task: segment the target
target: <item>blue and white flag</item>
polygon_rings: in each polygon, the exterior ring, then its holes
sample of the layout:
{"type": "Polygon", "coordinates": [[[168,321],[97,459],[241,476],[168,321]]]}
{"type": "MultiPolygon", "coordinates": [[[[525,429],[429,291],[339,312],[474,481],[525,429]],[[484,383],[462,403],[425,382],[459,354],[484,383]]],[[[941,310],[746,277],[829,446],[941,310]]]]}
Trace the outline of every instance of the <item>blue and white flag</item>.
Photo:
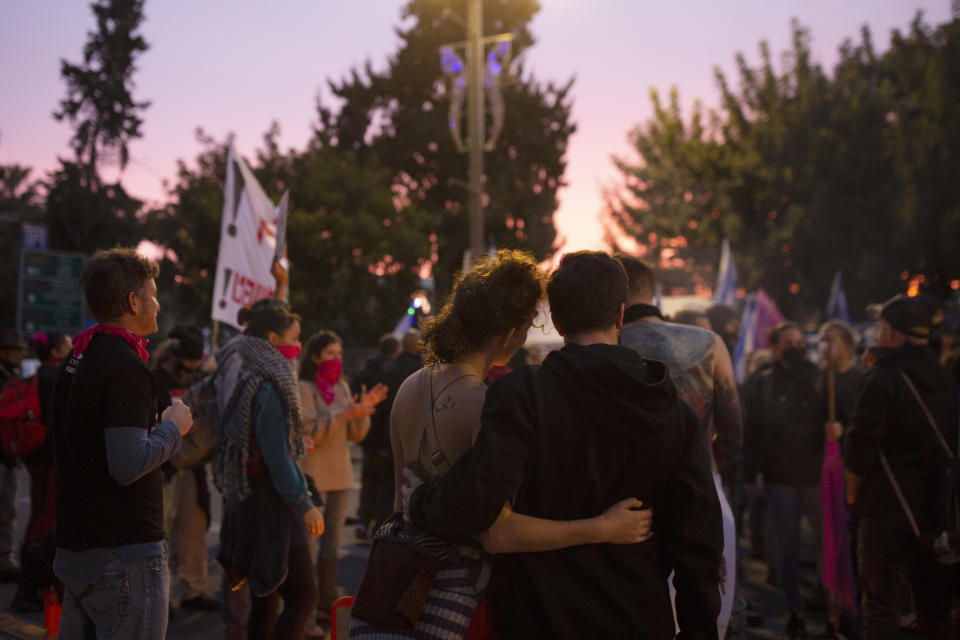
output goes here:
{"type": "Polygon", "coordinates": [[[747,378],[746,366],[746,355],[755,349],[754,341],[756,318],[756,294],[749,294],[745,301],[742,313],[740,333],[732,358],[732,363],[737,383],[742,384],[747,378]]]}
{"type": "Polygon", "coordinates": [[[741,331],[732,359],[735,375],[738,383],[743,383],[747,377],[747,358],[752,351],[769,348],[769,331],[771,327],[785,320],[775,303],[766,293],[763,289],[759,289],[754,293],[749,295],[745,303],[741,319],[741,331]]]}
{"type": "Polygon", "coordinates": [[[828,319],[838,319],[848,323],[851,322],[845,291],[842,282],[841,270],[837,270],[835,274],[831,285],[830,294],[827,306],[826,313],[828,319]]]}
{"type": "Polygon", "coordinates": [[[738,281],[738,276],[732,253],[730,246],[729,239],[723,239],[717,282],[712,299],[717,303],[733,307],[736,301],[738,281]]]}

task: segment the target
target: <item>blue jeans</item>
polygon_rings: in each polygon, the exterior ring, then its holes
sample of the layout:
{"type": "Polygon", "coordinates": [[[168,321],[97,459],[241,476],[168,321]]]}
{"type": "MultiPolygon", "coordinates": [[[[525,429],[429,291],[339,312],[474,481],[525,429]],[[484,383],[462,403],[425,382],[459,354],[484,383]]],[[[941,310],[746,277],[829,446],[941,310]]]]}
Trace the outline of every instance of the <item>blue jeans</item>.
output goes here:
{"type": "Polygon", "coordinates": [[[164,640],[167,631],[170,576],[168,571],[166,545],[160,553],[137,558],[123,552],[126,548],[103,548],[77,554],[63,554],[59,549],[54,570],[64,585],[64,598],[59,639],[64,640],[164,640]],[[78,557],[90,553],[86,558],[78,557]]]}
{"type": "MultiPolygon", "coordinates": [[[[817,486],[800,486],[782,485],[767,483],[766,488],[768,507],[772,516],[777,562],[776,567],[781,586],[787,599],[788,611],[799,614],[802,610],[802,603],[799,593],[799,551],[801,515],[805,514],[810,520],[816,542],[818,568],[822,566],[822,510],[817,486]]],[[[768,562],[775,560],[768,557],[768,562]]]]}

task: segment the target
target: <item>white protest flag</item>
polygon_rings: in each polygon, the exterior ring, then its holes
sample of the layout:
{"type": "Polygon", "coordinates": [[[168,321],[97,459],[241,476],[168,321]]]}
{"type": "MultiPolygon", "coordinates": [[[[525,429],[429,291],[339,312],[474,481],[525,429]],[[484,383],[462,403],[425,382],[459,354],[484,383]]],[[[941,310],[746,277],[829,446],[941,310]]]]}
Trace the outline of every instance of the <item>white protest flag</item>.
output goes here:
{"type": "Polygon", "coordinates": [[[237,319],[239,309],[262,298],[274,296],[275,282],[270,271],[276,248],[276,233],[277,211],[246,164],[231,146],[228,151],[228,156],[219,252],[213,299],[212,319],[240,329],[237,319]]]}

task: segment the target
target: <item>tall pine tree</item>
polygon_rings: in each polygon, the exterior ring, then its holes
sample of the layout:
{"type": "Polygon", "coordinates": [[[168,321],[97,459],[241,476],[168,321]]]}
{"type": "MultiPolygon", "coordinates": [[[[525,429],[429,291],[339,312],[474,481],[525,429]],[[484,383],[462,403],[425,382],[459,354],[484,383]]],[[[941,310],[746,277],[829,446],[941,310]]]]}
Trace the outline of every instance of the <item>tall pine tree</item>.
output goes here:
{"type": "Polygon", "coordinates": [[[50,226],[52,248],[91,252],[96,248],[136,242],[138,234],[137,212],[142,203],[128,195],[120,183],[108,184],[103,182],[98,168],[104,163],[112,163],[124,170],[129,160],[129,142],[141,136],[142,114],[150,103],[135,101],[132,96],[135,59],[149,47],[138,31],[144,17],[142,0],[98,0],[90,5],[96,20],[96,30],[89,32],[81,64],[61,60],[61,75],[67,86],[66,94],[54,116],[58,121],[67,121],[75,128],[71,144],[75,157],[71,160],[60,159],[61,167],[51,178],[47,206],[47,220],[50,226]]]}

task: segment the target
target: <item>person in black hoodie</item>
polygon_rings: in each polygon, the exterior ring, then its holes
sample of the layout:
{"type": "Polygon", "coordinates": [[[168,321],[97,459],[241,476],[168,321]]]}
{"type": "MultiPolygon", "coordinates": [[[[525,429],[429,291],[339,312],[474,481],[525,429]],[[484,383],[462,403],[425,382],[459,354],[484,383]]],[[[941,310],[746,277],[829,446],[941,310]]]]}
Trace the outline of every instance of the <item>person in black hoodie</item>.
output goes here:
{"type": "Polygon", "coordinates": [[[937,525],[935,508],[940,464],[946,456],[920,404],[903,375],[910,379],[952,452],[957,450],[958,400],[956,386],[929,347],[930,312],[923,302],[900,295],[884,304],[878,324],[878,344],[885,349],[867,374],[844,449],[847,501],[859,518],[858,549],[865,635],[868,640],[897,637],[902,581],[908,580],[913,589],[919,623],[926,638],[953,638],[950,583],[952,568],[939,565],[921,549],[881,461],[884,457],[922,534],[932,532],[937,525]]]}
{"type": "Polygon", "coordinates": [[[507,502],[518,513],[560,521],[593,517],[626,496],[635,496],[656,513],[653,539],[635,545],[583,545],[544,553],[506,554],[493,557],[493,616],[501,637],[604,638],[673,638],[676,632],[666,577],[674,569],[679,638],[717,638],[718,586],[722,539],[721,512],[695,413],[679,399],[664,364],[646,359],[618,344],[626,296],[626,276],[621,265],[603,252],[579,252],[565,255],[547,287],[553,322],[565,338],[564,349],[551,353],[540,367],[525,366],[499,379],[486,393],[481,429],[474,445],[443,477],[417,489],[411,497],[410,516],[416,525],[439,535],[454,536],[482,532],[491,526],[507,502]]]}

